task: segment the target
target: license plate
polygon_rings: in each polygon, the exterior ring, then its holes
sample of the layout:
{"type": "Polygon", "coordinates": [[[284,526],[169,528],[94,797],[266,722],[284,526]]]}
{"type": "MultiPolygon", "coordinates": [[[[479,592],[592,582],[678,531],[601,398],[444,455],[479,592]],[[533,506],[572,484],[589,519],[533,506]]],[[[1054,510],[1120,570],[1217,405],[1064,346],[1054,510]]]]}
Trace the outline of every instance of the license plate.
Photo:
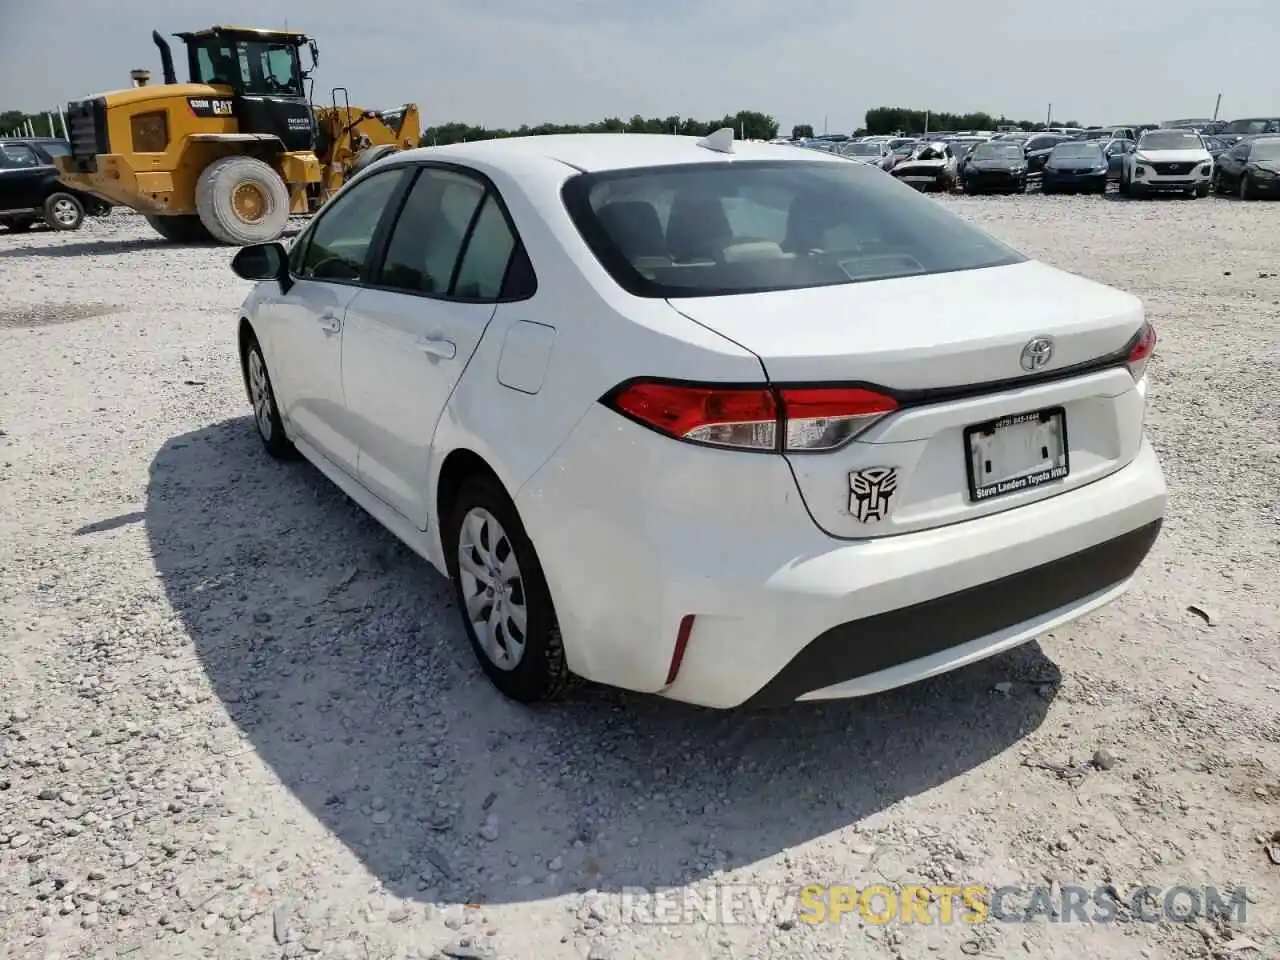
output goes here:
{"type": "Polygon", "coordinates": [[[978,502],[1032,488],[1067,477],[1069,473],[1069,458],[1065,409],[1057,407],[1005,417],[966,428],[964,432],[970,500],[978,502]]]}
{"type": "Polygon", "coordinates": [[[936,177],[928,176],[904,176],[900,178],[907,182],[916,183],[930,183],[934,181],[936,177]]]}

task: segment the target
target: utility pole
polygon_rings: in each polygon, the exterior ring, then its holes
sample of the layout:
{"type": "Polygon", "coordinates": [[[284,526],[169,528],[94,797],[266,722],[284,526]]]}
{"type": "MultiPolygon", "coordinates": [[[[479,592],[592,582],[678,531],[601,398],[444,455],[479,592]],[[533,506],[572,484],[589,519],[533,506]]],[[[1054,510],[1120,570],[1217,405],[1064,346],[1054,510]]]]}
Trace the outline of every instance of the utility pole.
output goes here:
{"type": "Polygon", "coordinates": [[[1222,93],[1218,93],[1212,120],[1213,119],[1216,122],[1218,119],[1219,113],[1222,97],[1222,93]]]}
{"type": "Polygon", "coordinates": [[[1052,105],[1051,101],[1048,105],[1048,107],[1045,126],[1048,127],[1052,124],[1052,105]]]}

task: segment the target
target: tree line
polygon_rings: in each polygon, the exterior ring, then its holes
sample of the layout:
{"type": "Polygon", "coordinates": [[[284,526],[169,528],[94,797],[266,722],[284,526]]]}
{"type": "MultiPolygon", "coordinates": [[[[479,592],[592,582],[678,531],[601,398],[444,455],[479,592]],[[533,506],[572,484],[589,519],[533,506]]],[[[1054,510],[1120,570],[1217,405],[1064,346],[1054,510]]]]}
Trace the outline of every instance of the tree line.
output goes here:
{"type": "Polygon", "coordinates": [[[773,117],[760,112],[743,110],[720,119],[705,121],[674,115],[663,118],[646,118],[637,114],[626,121],[616,116],[588,124],[565,124],[545,123],[534,126],[524,125],[513,129],[488,127],[460,122],[452,122],[425,128],[421,140],[422,146],[441,145],[479,140],[527,136],[582,133],[634,133],[671,134],[703,137],[723,127],[731,127],[739,138],[768,140],[778,136],[779,123],[773,117]]]}
{"type": "MultiPolygon", "coordinates": [[[[995,130],[1002,126],[1015,126],[1027,132],[1043,130],[1047,123],[1024,120],[1012,120],[1002,115],[997,117],[985,112],[976,112],[960,114],[912,108],[880,106],[867,111],[864,118],[865,126],[858,133],[865,135],[881,135],[899,132],[913,134],[924,133],[930,130],[995,130]]],[[[1073,120],[1053,125],[1068,127],[1081,127],[1079,123],[1073,120]]]]}
{"type": "MultiPolygon", "coordinates": [[[[765,140],[778,136],[780,123],[771,116],[759,111],[742,110],[719,119],[702,120],[674,115],[663,118],[636,115],[626,120],[616,116],[587,124],[546,123],[509,129],[458,122],[450,122],[426,127],[420,141],[422,145],[444,145],[468,141],[524,136],[577,133],[662,133],[686,136],[705,136],[722,127],[731,127],[739,138],[765,140]]],[[[997,117],[985,112],[959,113],[892,106],[879,106],[866,111],[863,126],[850,132],[855,135],[920,134],[930,130],[994,130],[1001,126],[1015,126],[1025,131],[1042,130],[1047,124],[1026,120],[1012,120],[1002,115],[997,117]]],[[[59,135],[60,131],[50,128],[48,114],[9,110],[0,112],[0,135],[23,128],[30,119],[37,136],[59,135]]],[[[796,124],[790,130],[793,139],[814,137],[813,124],[796,124]]],[[[1072,127],[1081,126],[1075,120],[1058,125],[1072,127]]]]}

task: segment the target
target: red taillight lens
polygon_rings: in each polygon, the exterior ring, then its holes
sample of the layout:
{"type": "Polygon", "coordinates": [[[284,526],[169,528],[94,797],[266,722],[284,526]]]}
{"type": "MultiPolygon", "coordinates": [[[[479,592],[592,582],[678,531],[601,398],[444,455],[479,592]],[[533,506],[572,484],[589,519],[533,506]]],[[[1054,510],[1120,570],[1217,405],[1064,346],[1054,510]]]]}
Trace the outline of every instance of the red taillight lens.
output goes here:
{"type": "Polygon", "coordinates": [[[615,409],[652,428],[677,438],[720,446],[759,450],[774,450],[777,446],[778,411],[773,392],[767,388],[749,388],[692,386],[642,381],[628,385],[613,396],[611,404],[615,409]]]}
{"type": "Polygon", "coordinates": [[[833,449],[844,444],[899,407],[894,399],[873,391],[857,388],[793,388],[780,390],[785,426],[785,446],[788,451],[816,451],[833,449]]]}
{"type": "Polygon", "coordinates": [[[1145,322],[1130,346],[1126,359],[1126,363],[1135,382],[1140,380],[1144,376],[1147,363],[1155,348],[1157,340],[1156,330],[1149,322],[1145,322]]]}
{"type": "Polygon", "coordinates": [[[838,448],[899,407],[893,398],[861,388],[786,388],[685,385],[640,380],[621,387],[606,398],[607,405],[650,428],[679,439],[733,449],[775,452],[816,452],[838,448]]]}

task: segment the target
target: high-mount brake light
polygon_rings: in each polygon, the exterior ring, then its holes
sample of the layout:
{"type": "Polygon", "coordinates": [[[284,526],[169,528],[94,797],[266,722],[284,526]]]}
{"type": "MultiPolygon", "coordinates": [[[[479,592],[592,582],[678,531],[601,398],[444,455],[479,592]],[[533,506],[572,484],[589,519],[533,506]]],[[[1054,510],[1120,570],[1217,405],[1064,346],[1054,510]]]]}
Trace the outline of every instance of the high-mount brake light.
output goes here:
{"type": "Polygon", "coordinates": [[[606,395],[605,404],[643,425],[677,439],[724,448],[762,452],[820,452],[838,448],[899,407],[895,399],[868,389],[849,387],[805,387],[787,388],[676,384],[643,380],[627,384],[606,395]]]}
{"type": "Polygon", "coordinates": [[[1156,331],[1149,321],[1144,321],[1143,325],[1135,336],[1129,347],[1126,359],[1126,364],[1135,382],[1140,381],[1144,375],[1147,363],[1154,351],[1157,340],[1156,331]]]}

